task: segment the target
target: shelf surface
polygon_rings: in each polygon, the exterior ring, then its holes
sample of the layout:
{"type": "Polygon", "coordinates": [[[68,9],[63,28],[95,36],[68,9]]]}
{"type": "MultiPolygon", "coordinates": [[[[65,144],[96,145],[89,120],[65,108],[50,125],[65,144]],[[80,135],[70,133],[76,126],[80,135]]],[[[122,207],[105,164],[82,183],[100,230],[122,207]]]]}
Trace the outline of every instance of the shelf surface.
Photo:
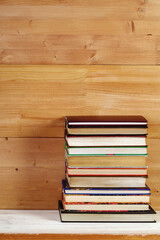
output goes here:
{"type": "Polygon", "coordinates": [[[127,235],[141,235],[160,234],[160,211],[156,213],[156,217],[157,223],[61,223],[60,221],[59,214],[57,210],[0,210],[0,233],[5,233],[12,234],[16,233],[35,234],[41,233],[54,234],[107,234],[118,235],[122,234],[127,235]]]}

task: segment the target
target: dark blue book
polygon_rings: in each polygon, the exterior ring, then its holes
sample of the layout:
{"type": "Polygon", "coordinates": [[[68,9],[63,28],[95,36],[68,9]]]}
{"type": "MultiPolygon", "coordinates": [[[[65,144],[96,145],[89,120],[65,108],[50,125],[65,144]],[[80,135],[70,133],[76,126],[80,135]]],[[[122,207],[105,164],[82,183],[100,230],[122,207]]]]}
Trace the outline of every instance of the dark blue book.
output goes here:
{"type": "Polygon", "coordinates": [[[147,186],[143,188],[139,187],[141,188],[136,187],[138,188],[70,188],[67,182],[67,180],[62,180],[62,185],[64,194],[81,195],[150,195],[150,188],[146,185],[147,186]]]}

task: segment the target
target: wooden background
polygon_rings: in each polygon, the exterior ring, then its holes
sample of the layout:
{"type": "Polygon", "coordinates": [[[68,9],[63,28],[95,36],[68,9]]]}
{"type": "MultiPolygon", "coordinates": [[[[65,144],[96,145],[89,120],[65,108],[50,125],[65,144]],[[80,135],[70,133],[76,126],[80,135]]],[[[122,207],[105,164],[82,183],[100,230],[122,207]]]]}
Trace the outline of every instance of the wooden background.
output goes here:
{"type": "Polygon", "coordinates": [[[160,155],[160,132],[159,128],[160,118],[160,66],[60,66],[1,66],[0,67],[0,137],[1,135],[0,144],[0,204],[1,208],[44,209],[52,209],[57,208],[57,202],[61,197],[61,181],[64,176],[64,117],[67,115],[106,115],[110,114],[133,115],[140,114],[147,118],[149,125],[149,133],[148,137],[149,153],[148,163],[149,167],[149,176],[148,183],[152,190],[152,203],[154,208],[159,209],[160,193],[159,177],[160,171],[159,157],[160,155]]]}
{"type": "Polygon", "coordinates": [[[0,62],[4,64],[128,64],[160,64],[160,1],[156,0],[0,0],[0,62]]]}
{"type": "Polygon", "coordinates": [[[160,68],[159,64],[160,60],[160,1],[154,0],[91,0],[38,0],[21,0],[0,0],[0,7],[0,135],[0,209],[57,209],[57,202],[61,197],[61,181],[64,176],[64,116],[69,115],[142,115],[149,121],[149,133],[148,137],[149,155],[147,162],[149,166],[149,175],[148,184],[152,190],[152,205],[156,210],[160,209],[160,186],[159,182],[160,168],[159,158],[160,154],[160,68]],[[38,64],[45,64],[45,66],[38,66],[38,64]]]}

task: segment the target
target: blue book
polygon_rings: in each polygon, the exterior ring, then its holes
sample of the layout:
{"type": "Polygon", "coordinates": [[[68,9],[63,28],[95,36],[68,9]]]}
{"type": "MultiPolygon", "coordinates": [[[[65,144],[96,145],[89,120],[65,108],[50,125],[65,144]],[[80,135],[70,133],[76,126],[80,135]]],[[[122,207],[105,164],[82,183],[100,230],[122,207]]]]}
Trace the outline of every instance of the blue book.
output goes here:
{"type": "Polygon", "coordinates": [[[143,188],[139,187],[141,188],[70,188],[67,182],[67,180],[62,180],[62,184],[63,192],[64,194],[81,195],[151,195],[150,190],[150,188],[146,185],[147,186],[143,188]]]}

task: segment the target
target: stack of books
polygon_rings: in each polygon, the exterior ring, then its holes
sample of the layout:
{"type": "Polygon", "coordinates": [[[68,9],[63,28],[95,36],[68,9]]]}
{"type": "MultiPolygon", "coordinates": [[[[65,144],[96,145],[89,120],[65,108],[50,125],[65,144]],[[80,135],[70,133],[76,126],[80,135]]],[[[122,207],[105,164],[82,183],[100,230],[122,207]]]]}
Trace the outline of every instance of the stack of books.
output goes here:
{"type": "Polygon", "coordinates": [[[66,117],[65,144],[66,179],[62,181],[63,195],[63,200],[59,202],[59,209],[61,221],[66,222],[151,222],[155,222],[155,212],[150,205],[150,188],[146,185],[147,171],[146,161],[147,153],[146,137],[147,135],[147,122],[145,118],[141,116],[103,116],[89,117],[86,116],[82,117],[66,117]]]}

